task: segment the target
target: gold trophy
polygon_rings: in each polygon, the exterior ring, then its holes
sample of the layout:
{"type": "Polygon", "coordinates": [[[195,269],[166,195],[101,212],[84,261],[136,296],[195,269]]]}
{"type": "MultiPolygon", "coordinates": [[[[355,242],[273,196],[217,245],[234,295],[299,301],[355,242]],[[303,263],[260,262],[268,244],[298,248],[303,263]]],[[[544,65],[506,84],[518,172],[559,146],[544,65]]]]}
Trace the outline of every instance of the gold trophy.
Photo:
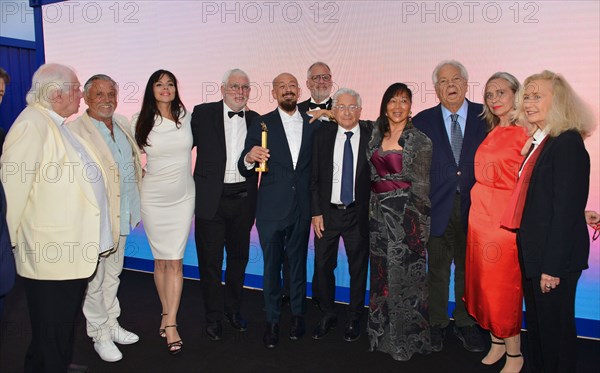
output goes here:
{"type": "MultiPolygon", "coordinates": [[[[267,148],[267,136],[268,130],[266,125],[263,121],[261,124],[261,145],[263,148],[267,148]]],[[[267,161],[263,161],[265,162],[260,162],[259,167],[256,167],[255,170],[257,172],[268,172],[267,161]]]]}

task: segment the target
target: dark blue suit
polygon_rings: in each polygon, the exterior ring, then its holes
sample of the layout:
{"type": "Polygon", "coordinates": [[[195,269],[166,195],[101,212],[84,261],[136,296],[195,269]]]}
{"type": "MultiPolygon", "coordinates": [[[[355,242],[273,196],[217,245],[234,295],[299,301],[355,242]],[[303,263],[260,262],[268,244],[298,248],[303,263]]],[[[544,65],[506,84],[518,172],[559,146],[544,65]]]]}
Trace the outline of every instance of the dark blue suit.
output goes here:
{"type": "Polygon", "coordinates": [[[463,128],[463,141],[459,163],[456,166],[444,121],[441,104],[421,112],[413,118],[414,125],[431,139],[433,148],[430,177],[431,223],[431,238],[429,244],[429,259],[428,282],[430,294],[430,326],[445,327],[449,321],[447,312],[450,275],[450,267],[454,259],[455,268],[455,291],[456,307],[454,311],[454,318],[458,327],[473,325],[474,321],[467,315],[462,298],[464,287],[464,270],[468,214],[470,206],[470,191],[475,182],[474,171],[474,158],[476,150],[487,134],[486,124],[479,116],[483,109],[482,105],[467,101],[468,107],[465,128],[463,128]]]}
{"type": "Polygon", "coordinates": [[[261,123],[265,123],[268,129],[268,147],[270,154],[267,173],[263,173],[258,192],[256,212],[256,224],[263,253],[264,267],[264,293],[267,319],[268,323],[279,323],[281,300],[281,268],[285,250],[290,264],[290,301],[293,315],[304,315],[306,306],[306,263],[311,215],[310,211],[311,203],[310,185],[311,173],[311,160],[313,135],[320,122],[309,124],[309,117],[301,112],[303,120],[302,140],[297,164],[294,170],[293,163],[285,131],[277,109],[254,120],[249,129],[244,148],[237,166],[243,176],[255,174],[254,168],[248,171],[244,164],[245,155],[255,146],[261,146],[261,123]]]}

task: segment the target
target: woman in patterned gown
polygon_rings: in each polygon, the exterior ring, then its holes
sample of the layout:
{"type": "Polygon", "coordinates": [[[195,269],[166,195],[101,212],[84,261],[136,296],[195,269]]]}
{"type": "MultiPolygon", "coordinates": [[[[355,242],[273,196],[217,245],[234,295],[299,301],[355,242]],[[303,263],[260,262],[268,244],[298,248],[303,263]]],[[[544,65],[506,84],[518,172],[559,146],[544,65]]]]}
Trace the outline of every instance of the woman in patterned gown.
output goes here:
{"type": "Polygon", "coordinates": [[[426,243],[429,236],[430,217],[429,184],[429,173],[432,154],[432,144],[428,137],[413,126],[410,117],[412,93],[405,84],[395,83],[386,90],[382,100],[379,117],[375,124],[367,152],[367,158],[370,162],[372,189],[370,203],[370,309],[367,330],[371,349],[388,353],[396,360],[408,361],[415,352],[426,354],[431,351],[428,318],[428,294],[426,282],[426,243]]]}
{"type": "Polygon", "coordinates": [[[191,160],[192,136],[190,121],[191,117],[187,112],[180,98],[176,78],[170,71],[158,70],[151,75],[146,87],[141,110],[137,120],[132,120],[136,125],[135,135],[137,143],[147,155],[147,170],[143,179],[141,195],[141,213],[146,233],[154,259],[154,279],[162,307],[162,317],[159,335],[167,340],[167,350],[174,355],[182,351],[182,342],[177,329],[177,316],[183,285],[182,262],[190,230],[195,204],[195,187],[192,176],[191,160]]]}
{"type": "Polygon", "coordinates": [[[471,191],[471,204],[468,224],[464,299],[467,311],[475,318],[481,327],[490,331],[492,345],[490,350],[481,362],[485,365],[491,365],[497,362],[506,354],[507,357],[503,372],[518,372],[524,363],[520,350],[520,332],[522,320],[522,297],[521,274],[518,259],[515,233],[501,227],[500,221],[516,185],[519,169],[524,159],[522,152],[528,137],[525,129],[514,125],[511,119],[515,95],[519,87],[519,81],[513,76],[505,72],[498,72],[491,76],[486,83],[484,96],[485,102],[482,115],[489,125],[489,133],[478,149],[475,156],[475,174],[476,182],[471,191]]]}

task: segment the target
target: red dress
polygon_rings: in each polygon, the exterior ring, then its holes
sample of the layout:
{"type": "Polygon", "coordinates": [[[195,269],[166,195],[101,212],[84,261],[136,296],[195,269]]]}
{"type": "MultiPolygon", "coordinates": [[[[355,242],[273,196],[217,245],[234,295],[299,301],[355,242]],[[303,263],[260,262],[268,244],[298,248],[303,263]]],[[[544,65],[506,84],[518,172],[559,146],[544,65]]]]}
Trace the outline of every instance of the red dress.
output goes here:
{"type": "Polygon", "coordinates": [[[519,169],[524,159],[520,152],[528,138],[523,128],[515,126],[494,128],[480,145],[475,156],[475,174],[476,182],[471,191],[471,203],[468,226],[466,259],[464,299],[468,313],[476,319],[480,326],[491,331],[497,338],[507,338],[520,333],[522,318],[522,298],[521,275],[516,246],[516,237],[514,233],[500,227],[500,222],[517,181],[519,169]]]}

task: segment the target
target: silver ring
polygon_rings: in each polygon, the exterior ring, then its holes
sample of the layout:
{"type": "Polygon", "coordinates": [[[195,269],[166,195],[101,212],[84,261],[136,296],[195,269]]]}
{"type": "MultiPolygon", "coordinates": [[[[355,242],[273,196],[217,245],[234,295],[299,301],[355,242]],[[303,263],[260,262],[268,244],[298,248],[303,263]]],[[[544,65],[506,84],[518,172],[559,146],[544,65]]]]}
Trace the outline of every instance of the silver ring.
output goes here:
{"type": "Polygon", "coordinates": [[[549,289],[550,287],[551,289],[551,286],[547,284],[547,285],[544,286],[549,289]]]}

